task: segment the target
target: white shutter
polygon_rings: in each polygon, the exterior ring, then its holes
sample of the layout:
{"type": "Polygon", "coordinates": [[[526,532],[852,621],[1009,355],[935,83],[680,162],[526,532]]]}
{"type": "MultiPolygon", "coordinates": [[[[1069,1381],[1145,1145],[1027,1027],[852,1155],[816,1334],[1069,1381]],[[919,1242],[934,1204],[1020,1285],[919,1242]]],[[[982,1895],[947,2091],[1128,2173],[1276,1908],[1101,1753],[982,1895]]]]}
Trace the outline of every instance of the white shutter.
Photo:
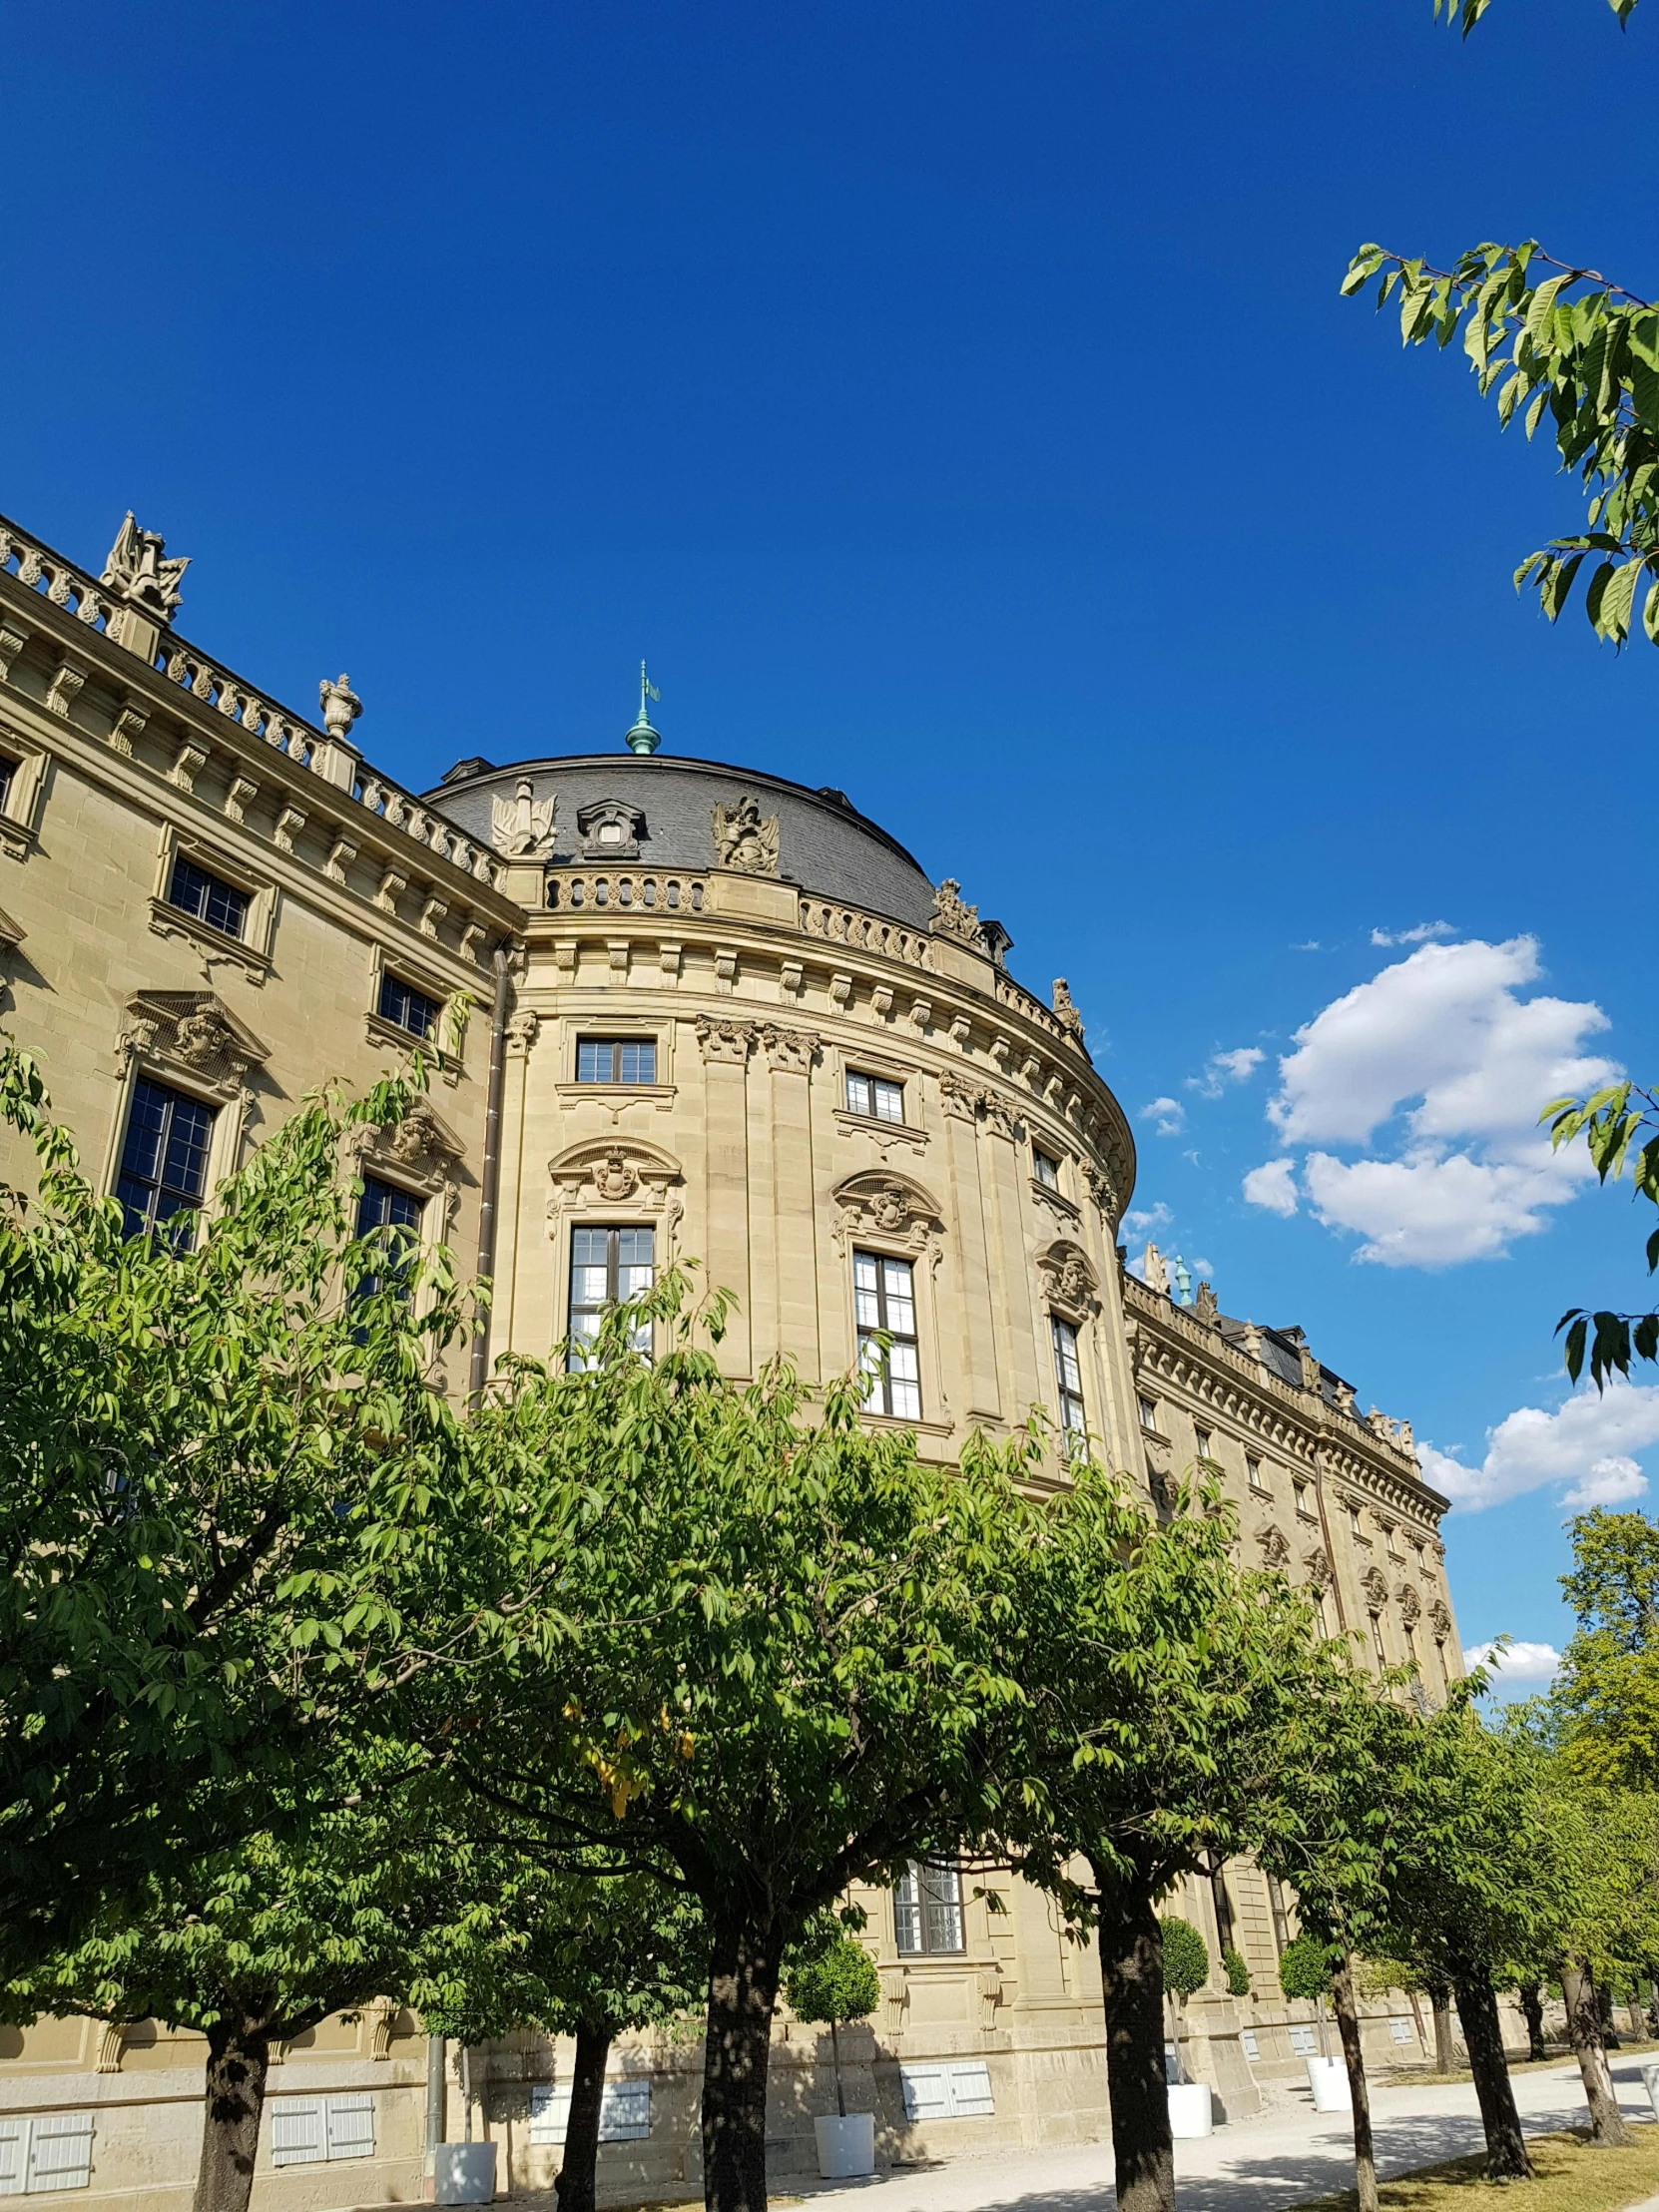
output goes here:
{"type": "Polygon", "coordinates": [[[1403,2018],[1393,2017],[1390,2021],[1390,2029],[1393,2041],[1397,2044],[1403,2044],[1415,2040],[1415,2032],[1411,2022],[1403,2018]]]}
{"type": "Polygon", "coordinates": [[[29,2124],[26,2118],[11,2119],[0,2119],[0,2194],[18,2194],[24,2192],[28,2155],[29,2124]]]}
{"type": "Polygon", "coordinates": [[[988,2067],[983,2060],[950,2064],[946,2069],[952,2115],[957,2117],[991,2115],[995,2110],[988,2067]]]}
{"type": "Polygon", "coordinates": [[[322,2103],[320,2099],[283,2096],[266,2106],[272,2122],[271,2147],[273,2167],[279,2167],[322,2161],[326,2155],[323,2128],[322,2103]]]}
{"type": "Polygon", "coordinates": [[[950,2112],[950,2096],[943,2065],[901,2065],[899,2070],[906,2120],[916,2122],[946,2117],[950,2112]]]}
{"type": "Polygon", "coordinates": [[[34,2118],[26,2185],[27,2193],[84,2188],[90,2184],[94,2116],[89,2111],[50,2115],[38,2115],[34,2118]]]}
{"type": "Polygon", "coordinates": [[[373,2100],[368,2094],[342,2095],[328,2096],[324,2101],[325,2156],[330,2160],[372,2157],[374,2150],[373,2100]]]}
{"type": "Polygon", "coordinates": [[[1258,2035],[1255,2030],[1247,2028],[1241,2031],[1241,2043],[1244,2053],[1248,2060],[1255,2062],[1260,2059],[1260,2048],[1258,2035]]]}
{"type": "Polygon", "coordinates": [[[532,2145],[562,2147],[567,2129],[571,2094],[569,2084],[538,2084],[531,2088],[530,2139],[532,2145]]]}
{"type": "Polygon", "coordinates": [[[599,2138],[601,2142],[644,2139],[650,2135],[650,2078],[607,2081],[602,2102],[599,2138]]]}
{"type": "Polygon", "coordinates": [[[1305,2056],[1315,2054],[1317,2041],[1314,2027],[1304,2024],[1293,2024],[1290,2028],[1290,2039],[1293,2052],[1305,2056]]]}

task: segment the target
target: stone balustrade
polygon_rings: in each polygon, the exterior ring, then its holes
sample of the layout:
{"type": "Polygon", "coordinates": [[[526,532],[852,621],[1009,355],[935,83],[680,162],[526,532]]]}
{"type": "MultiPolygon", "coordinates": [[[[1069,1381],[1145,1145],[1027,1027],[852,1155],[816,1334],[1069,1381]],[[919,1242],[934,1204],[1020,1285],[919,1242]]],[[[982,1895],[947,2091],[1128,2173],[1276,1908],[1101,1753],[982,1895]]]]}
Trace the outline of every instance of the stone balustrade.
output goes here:
{"type": "Polygon", "coordinates": [[[931,971],[934,965],[929,937],[895,922],[841,904],[806,896],[800,901],[800,925],[803,933],[856,949],[860,949],[931,971]]]}
{"type": "Polygon", "coordinates": [[[702,877],[630,872],[557,871],[549,871],[546,880],[546,908],[551,911],[632,910],[703,912],[706,886],[702,877]]]}
{"type": "Polygon", "coordinates": [[[0,569],[13,569],[21,583],[40,592],[54,605],[74,615],[92,630],[104,628],[120,603],[82,571],[18,531],[14,525],[0,523],[0,569]]]}
{"type": "Polygon", "coordinates": [[[993,971],[995,995],[999,1003],[1008,1006],[1058,1042],[1075,1045],[1076,1040],[1072,1033],[1040,999],[1017,983],[1005,970],[996,967],[993,971]]]}

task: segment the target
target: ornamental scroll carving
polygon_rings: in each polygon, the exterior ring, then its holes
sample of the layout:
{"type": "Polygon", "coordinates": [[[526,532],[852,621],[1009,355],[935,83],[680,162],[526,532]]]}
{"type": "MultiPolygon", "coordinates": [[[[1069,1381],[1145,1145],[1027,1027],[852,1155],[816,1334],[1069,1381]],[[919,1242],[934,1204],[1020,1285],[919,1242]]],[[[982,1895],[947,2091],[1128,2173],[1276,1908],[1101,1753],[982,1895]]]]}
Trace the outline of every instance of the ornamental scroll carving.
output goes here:
{"type": "Polygon", "coordinates": [[[1362,1588],[1369,1605],[1378,1610],[1386,1605],[1389,1595],[1385,1578],[1376,1566],[1371,1566],[1361,1578],[1362,1588]]]}
{"type": "Polygon", "coordinates": [[[809,1074],[822,1041],[818,1034],[763,1023],[758,1030],[759,1039],[766,1053],[769,1067],[776,1071],[809,1074]]]}
{"type": "Polygon", "coordinates": [[[154,991],[137,992],[127,1003],[126,1018],[117,1040],[117,1066],[124,1076],[136,1060],[161,1072],[183,1076],[190,1085],[242,1106],[245,1122],[254,1104],[247,1078],[269,1059],[269,1049],[213,991],[154,991]]]}
{"type": "Polygon", "coordinates": [[[1258,1542],[1262,1552],[1265,1565],[1269,1570],[1283,1572],[1288,1568],[1291,1558],[1291,1548],[1287,1539],[1276,1523],[1270,1523],[1258,1533],[1258,1542]]]}
{"type": "Polygon", "coordinates": [[[942,1219],[930,1194],[918,1183],[895,1171],[867,1170],[842,1179],[832,1193],[837,1219],[830,1241],[843,1256],[851,1240],[868,1237],[920,1257],[926,1255],[935,1271],[942,1254],[942,1219]]]}
{"type": "Polygon", "coordinates": [[[1418,1593],[1410,1584],[1402,1583],[1396,1591],[1396,1600],[1401,1618],[1408,1629],[1414,1627],[1421,1616],[1422,1608],[1418,1593]]]}
{"type": "Polygon", "coordinates": [[[1450,1634],[1452,1623],[1448,1608],[1440,1598],[1436,1597],[1431,1602],[1428,1608],[1428,1617],[1433,1633],[1437,1639],[1442,1640],[1450,1634]]]}
{"type": "Polygon", "coordinates": [[[1019,1125],[1017,1108],[995,1091],[947,1070],[939,1079],[941,1100],[947,1116],[971,1122],[983,1117],[989,1127],[1010,1138],[1015,1138],[1019,1125]]]}
{"type": "Polygon", "coordinates": [[[705,1014],[697,1016],[696,1030],[704,1061],[746,1062],[756,1039],[756,1025],[747,1022],[723,1019],[705,1014]]]}
{"type": "Polygon", "coordinates": [[[711,813],[717,864],[737,871],[776,878],[780,868],[780,818],[763,818],[754,799],[746,794],[733,806],[716,805],[711,813]]]}
{"type": "Polygon", "coordinates": [[[1322,1591],[1332,1586],[1335,1580],[1335,1573],[1329,1556],[1323,1547],[1317,1547],[1305,1557],[1304,1563],[1309,1582],[1317,1589],[1322,1591]]]}
{"type": "Polygon", "coordinates": [[[656,1217],[663,1239],[660,1265],[672,1260],[675,1234],[683,1215],[683,1174],[677,1159],[642,1139],[587,1140],[550,1159],[546,1216],[548,1239],[558,1241],[565,1216],[627,1204],[633,1212],[656,1217]]]}
{"type": "Polygon", "coordinates": [[[1098,1310],[1098,1282],[1094,1270],[1082,1248],[1068,1240],[1060,1239],[1051,1244],[1038,1258],[1037,1264],[1042,1278],[1045,1296],[1056,1310],[1075,1319],[1084,1318],[1098,1310]]]}

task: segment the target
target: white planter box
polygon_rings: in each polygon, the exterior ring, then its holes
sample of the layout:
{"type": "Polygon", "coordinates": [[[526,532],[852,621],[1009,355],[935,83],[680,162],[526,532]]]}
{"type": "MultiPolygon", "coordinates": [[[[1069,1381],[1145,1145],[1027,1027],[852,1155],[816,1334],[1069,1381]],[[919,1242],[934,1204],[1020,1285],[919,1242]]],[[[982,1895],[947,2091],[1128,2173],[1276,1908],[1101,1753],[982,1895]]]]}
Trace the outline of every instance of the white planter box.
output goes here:
{"type": "Polygon", "coordinates": [[[455,2206],[487,2204],[494,2198],[496,2146],[493,2142],[439,2143],[435,2149],[434,2200],[438,2205],[455,2206]]]}
{"type": "Polygon", "coordinates": [[[1305,2060],[1316,2111],[1322,2113],[1350,2112],[1352,2108],[1351,2091],[1345,2062],[1341,2057],[1325,2058],[1314,2056],[1305,2060]]]}
{"type": "Polygon", "coordinates": [[[1206,2083],[1170,2085],[1167,2092],[1172,2136],[1177,2139],[1195,2139],[1209,2137],[1213,2131],[1212,2091],[1206,2083]]]}
{"type": "Polygon", "coordinates": [[[1648,2061],[1641,2066],[1641,2077],[1656,2119],[1659,2119],[1659,2061],[1648,2061]]]}
{"type": "Polygon", "coordinates": [[[875,2171],[873,2114],[863,2114],[820,2116],[815,2118],[819,2170],[822,2178],[845,2178],[869,2175],[875,2171]]]}

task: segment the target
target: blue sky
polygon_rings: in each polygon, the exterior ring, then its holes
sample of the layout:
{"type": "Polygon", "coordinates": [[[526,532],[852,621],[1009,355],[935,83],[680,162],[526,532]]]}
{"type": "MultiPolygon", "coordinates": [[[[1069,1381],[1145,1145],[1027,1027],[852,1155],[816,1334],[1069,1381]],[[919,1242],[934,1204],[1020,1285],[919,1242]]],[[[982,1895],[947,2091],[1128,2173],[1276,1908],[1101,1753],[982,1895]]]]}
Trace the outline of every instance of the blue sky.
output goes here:
{"type": "Polygon", "coordinates": [[[13,17],[5,71],[6,511],[82,560],[102,556],[127,505],[191,556],[182,629],[301,708],[322,674],[350,670],[370,757],[414,783],[458,759],[607,746],[633,717],[637,659],[649,652],[670,747],[841,786],[1014,933],[1013,967],[1038,986],[1064,972],[1143,1144],[1138,1206],[1161,1244],[1212,1265],[1224,1309],[1307,1330],[1324,1359],[1469,1472],[1446,1534],[1463,1634],[1561,1642],[1562,1494],[1634,1494],[1657,1418],[1649,1397],[1566,1409],[1550,1330],[1566,1305],[1641,1297],[1638,1223],[1624,1199],[1553,1186],[1526,1152],[1525,1123],[1574,1054],[1650,1070],[1651,987],[1640,934],[1651,835],[1637,781],[1653,727],[1659,654],[1600,650],[1576,613],[1553,634],[1509,587],[1516,561],[1580,512],[1546,452],[1499,435],[1456,359],[1411,353],[1337,281],[1364,239],[1443,259],[1479,238],[1531,235],[1654,292],[1652,209],[1608,158],[1653,103],[1659,0],[1622,33],[1600,0],[1501,0],[1466,47],[1414,0],[976,5],[259,5],[89,6],[13,17]]]}

